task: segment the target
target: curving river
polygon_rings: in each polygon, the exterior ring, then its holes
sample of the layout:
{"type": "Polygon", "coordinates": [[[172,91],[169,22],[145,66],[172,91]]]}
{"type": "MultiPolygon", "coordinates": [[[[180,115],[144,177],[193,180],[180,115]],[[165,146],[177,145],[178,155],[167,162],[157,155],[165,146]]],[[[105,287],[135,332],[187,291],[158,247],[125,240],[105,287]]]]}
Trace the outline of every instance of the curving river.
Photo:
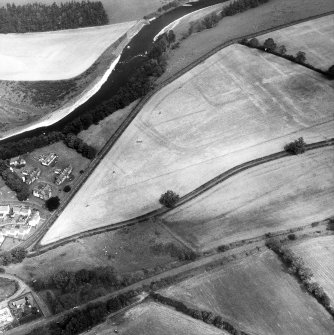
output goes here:
{"type": "Polygon", "coordinates": [[[153,20],[147,25],[143,27],[122,52],[120,60],[106,81],[95,95],[94,95],[87,101],[65,117],[62,120],[47,127],[43,127],[12,136],[1,141],[0,143],[4,143],[20,139],[38,135],[46,131],[61,130],[66,123],[87,111],[91,109],[112,97],[122,85],[124,85],[133,72],[140,67],[145,59],[144,55],[151,47],[155,36],[163,29],[171,23],[183,16],[202,8],[226,1],[227,0],[200,0],[195,2],[190,2],[186,5],[177,8],[153,20]]]}

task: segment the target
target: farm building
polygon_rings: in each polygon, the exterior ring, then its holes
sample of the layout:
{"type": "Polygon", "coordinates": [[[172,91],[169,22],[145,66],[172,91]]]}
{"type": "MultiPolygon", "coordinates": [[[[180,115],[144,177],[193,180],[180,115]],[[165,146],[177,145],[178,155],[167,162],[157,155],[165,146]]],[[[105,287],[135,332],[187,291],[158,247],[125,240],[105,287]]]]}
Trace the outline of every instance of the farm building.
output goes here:
{"type": "Polygon", "coordinates": [[[0,310],[0,330],[14,321],[14,319],[11,313],[9,308],[7,307],[5,307],[0,310]]]}
{"type": "Polygon", "coordinates": [[[1,206],[0,207],[0,217],[6,217],[4,216],[9,215],[10,211],[10,206],[8,205],[3,205],[1,206]]]}
{"type": "Polygon", "coordinates": [[[40,161],[42,165],[47,166],[48,166],[54,162],[58,157],[56,153],[52,152],[47,155],[43,155],[39,158],[39,162],[40,161]]]}
{"type": "Polygon", "coordinates": [[[55,181],[56,185],[60,185],[61,184],[68,178],[71,173],[73,169],[71,165],[69,165],[69,166],[62,170],[62,172],[57,176],[55,181]]]}
{"type": "Polygon", "coordinates": [[[16,157],[11,159],[10,160],[10,166],[15,167],[22,167],[26,165],[26,161],[22,158],[20,157],[16,157]]]}
{"type": "Polygon", "coordinates": [[[30,216],[31,212],[31,208],[30,207],[20,206],[13,206],[13,215],[23,216],[27,217],[30,216]]]}
{"type": "Polygon", "coordinates": [[[34,227],[35,227],[39,224],[40,220],[40,216],[39,211],[35,211],[32,216],[28,222],[29,226],[34,227]]]}
{"type": "Polygon", "coordinates": [[[48,200],[52,195],[52,191],[51,186],[45,183],[41,183],[34,187],[33,191],[33,195],[37,197],[42,199],[43,200],[48,200]]]}
{"type": "Polygon", "coordinates": [[[34,168],[30,169],[26,168],[27,169],[19,170],[15,170],[16,174],[21,178],[23,182],[27,183],[29,185],[33,183],[35,181],[40,177],[41,171],[39,168],[34,168]]]}

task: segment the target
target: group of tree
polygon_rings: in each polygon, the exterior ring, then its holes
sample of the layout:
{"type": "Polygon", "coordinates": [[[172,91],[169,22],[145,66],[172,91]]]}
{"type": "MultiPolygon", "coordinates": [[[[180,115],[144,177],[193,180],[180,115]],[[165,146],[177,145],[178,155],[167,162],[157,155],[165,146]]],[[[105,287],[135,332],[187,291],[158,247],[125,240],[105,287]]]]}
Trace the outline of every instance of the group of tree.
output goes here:
{"type": "Polygon", "coordinates": [[[231,324],[223,319],[220,315],[217,315],[210,311],[200,310],[186,306],[187,305],[182,302],[169,297],[166,297],[154,292],[150,293],[150,297],[162,304],[173,307],[178,311],[198,320],[202,321],[217,328],[222,329],[233,335],[246,335],[248,334],[236,328],[231,324]]]}
{"type": "Polygon", "coordinates": [[[275,239],[266,241],[266,246],[275,252],[280,258],[287,267],[290,273],[296,276],[301,282],[308,292],[314,296],[326,309],[334,318],[334,309],[331,305],[331,301],[329,297],[321,286],[317,283],[312,280],[313,274],[311,269],[307,268],[302,258],[296,255],[289,249],[282,245],[282,243],[278,240],[275,239]]]}
{"type": "Polygon", "coordinates": [[[249,9],[254,8],[258,6],[268,2],[270,0],[237,0],[235,1],[234,1],[223,9],[221,13],[221,17],[227,16],[231,16],[245,11],[249,9]]]}
{"type": "Polygon", "coordinates": [[[284,146],[284,150],[289,153],[295,155],[301,154],[305,152],[306,150],[306,144],[302,136],[296,140],[289,143],[284,146]]]}
{"type": "Polygon", "coordinates": [[[171,242],[166,244],[160,243],[156,244],[152,246],[151,245],[151,250],[154,254],[161,255],[169,254],[171,257],[176,258],[181,261],[194,261],[197,257],[196,253],[189,249],[186,249],[178,246],[171,242]]]}
{"type": "Polygon", "coordinates": [[[7,265],[20,263],[23,261],[27,254],[27,251],[23,248],[18,247],[9,251],[5,251],[1,253],[0,254],[0,266],[7,266],[7,265]]]}
{"type": "Polygon", "coordinates": [[[10,170],[7,162],[3,160],[0,160],[0,175],[3,179],[5,183],[12,191],[16,192],[17,198],[19,201],[23,201],[27,199],[28,199],[29,195],[30,195],[29,186],[23,182],[21,178],[16,174],[10,170]]]}
{"type": "Polygon", "coordinates": [[[92,159],[94,158],[96,154],[96,149],[86,143],[81,139],[75,135],[70,133],[65,136],[64,141],[64,142],[69,148],[73,148],[74,149],[84,157],[89,158],[87,159],[92,159]]]}
{"type": "Polygon", "coordinates": [[[59,4],[59,5],[54,2],[51,6],[40,2],[31,4],[20,5],[8,4],[4,7],[0,7],[0,33],[20,33],[31,32],[50,31],[102,25],[108,24],[108,18],[101,1],[83,1],[79,2],[72,1],[59,4]]]}
{"type": "Polygon", "coordinates": [[[179,199],[180,198],[178,194],[177,194],[173,191],[172,190],[168,190],[168,191],[161,195],[160,199],[159,200],[160,204],[161,204],[167,207],[168,208],[172,208],[175,206],[179,199]]]}

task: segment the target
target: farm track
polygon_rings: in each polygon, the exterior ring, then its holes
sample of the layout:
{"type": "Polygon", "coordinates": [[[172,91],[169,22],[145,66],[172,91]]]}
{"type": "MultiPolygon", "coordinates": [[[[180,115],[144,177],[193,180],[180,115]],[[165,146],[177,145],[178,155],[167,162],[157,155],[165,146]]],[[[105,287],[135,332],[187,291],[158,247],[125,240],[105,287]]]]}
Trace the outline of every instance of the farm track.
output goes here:
{"type": "MultiPolygon", "coordinates": [[[[242,39],[249,39],[267,33],[294,25],[303,22],[329,15],[334,14],[334,11],[323,14],[317,15],[295,21],[287,24],[279,25],[273,28],[258,31],[258,32],[242,36],[223,43],[210,51],[175,74],[171,76],[157,86],[154,90],[150,92],[142,99],[138,103],[90,164],[86,171],[79,177],[71,192],[56,211],[52,213],[51,217],[36,231],[36,233],[18,245],[29,250],[37,249],[29,254],[31,257],[55,248],[59,246],[80,238],[133,225],[141,222],[158,215],[166,213],[168,209],[162,208],[151,212],[133,219],[108,226],[94,229],[68,237],[50,244],[46,247],[37,246],[47,231],[52,225],[83,184],[116,142],[138,114],[144,106],[155,94],[166,86],[186,73],[222,49],[236,43],[242,39]]],[[[239,170],[223,180],[219,181],[217,180],[223,177],[220,175],[193,191],[182,197],[177,205],[178,206],[194,198],[194,194],[200,195],[206,187],[212,188],[208,185],[214,182],[219,183],[237,173],[244,170],[239,170]],[[202,190],[200,194],[193,193],[200,189],[202,190]]],[[[274,155],[282,155],[270,160],[278,159],[287,156],[288,154],[281,152],[259,159],[257,165],[251,165],[251,167],[265,163],[266,161],[260,161],[274,155]]],[[[306,146],[308,150],[314,149],[309,146],[321,144],[321,146],[333,145],[333,139],[331,139],[329,145],[327,140],[306,146]]],[[[252,161],[236,167],[226,172],[224,173],[230,173],[233,169],[237,169],[246,164],[251,164],[252,161]]],[[[250,168],[246,166],[244,169],[250,168]]]]}
{"type": "MultiPolygon", "coordinates": [[[[201,195],[210,189],[230,178],[246,170],[269,162],[291,156],[292,155],[284,151],[282,151],[270,155],[246,162],[226,171],[180,198],[177,204],[171,209],[163,207],[138,217],[111,225],[90,230],[82,233],[76,234],[45,246],[45,247],[39,245],[35,250],[29,253],[28,257],[33,257],[65,244],[76,240],[80,238],[86,237],[101,233],[119,229],[125,227],[134,225],[152,218],[160,216],[188,202],[201,195]]],[[[334,138],[306,145],[306,150],[308,151],[334,145],[334,138]]],[[[30,242],[28,239],[22,243],[22,246],[28,249],[32,244],[23,245],[26,242],[30,242]]],[[[32,243],[36,243],[35,239],[32,243]]],[[[43,236],[39,236],[40,239],[43,236]]]]}

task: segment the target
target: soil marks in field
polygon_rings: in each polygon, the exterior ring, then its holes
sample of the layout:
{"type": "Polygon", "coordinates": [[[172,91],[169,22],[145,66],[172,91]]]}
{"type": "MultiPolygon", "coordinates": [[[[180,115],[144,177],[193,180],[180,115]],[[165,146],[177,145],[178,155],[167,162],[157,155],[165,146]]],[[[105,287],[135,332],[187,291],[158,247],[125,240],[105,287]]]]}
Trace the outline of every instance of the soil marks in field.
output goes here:
{"type": "Polygon", "coordinates": [[[206,192],[200,196],[164,215],[163,219],[167,225],[184,239],[200,249],[205,250],[235,241],[255,237],[267,233],[296,227],[312,223],[333,215],[334,185],[334,147],[328,147],[306,152],[300,156],[292,156],[277,160],[252,168],[234,176],[206,192]]]}
{"type": "Polygon", "coordinates": [[[327,236],[323,237],[314,238],[304,241],[293,246],[291,248],[295,253],[303,259],[307,267],[311,269],[314,275],[314,280],[319,283],[330,297],[333,302],[334,300],[334,236],[327,236]]]}
{"type": "Polygon", "coordinates": [[[89,178],[45,236],[42,243],[46,244],[76,233],[130,219],[158,208],[160,195],[168,189],[172,189],[182,196],[221,173],[237,165],[281,150],[286,143],[302,135],[306,142],[316,142],[333,136],[334,123],[333,102],[334,82],[325,80],[317,73],[281,58],[239,45],[233,45],[220,51],[195,68],[165,87],[151,98],[89,178]],[[289,88],[291,80],[312,82],[319,89],[318,94],[310,97],[289,88]]]}
{"type": "Polygon", "coordinates": [[[306,61],[316,67],[326,70],[332,65],[334,65],[334,15],[329,15],[321,18],[308,21],[275,31],[258,37],[258,39],[262,44],[268,37],[273,38],[278,45],[285,45],[287,49],[287,54],[291,54],[295,55],[298,51],[302,51],[306,53],[306,61]]]}
{"type": "Polygon", "coordinates": [[[332,334],[334,321],[322,306],[310,295],[302,290],[295,278],[287,273],[275,254],[268,251],[259,255],[248,257],[244,260],[211,273],[207,273],[190,279],[172,287],[162,291],[163,295],[169,296],[187,303],[199,309],[210,310],[223,316],[223,318],[240,327],[246,331],[260,335],[310,335],[319,334],[326,335],[332,334]]]}
{"type": "Polygon", "coordinates": [[[86,335],[100,334],[101,335],[109,335],[115,328],[120,334],[129,335],[180,335],[228,335],[228,333],[178,312],[172,309],[156,303],[144,303],[131,309],[125,313],[125,315],[117,321],[113,319],[108,321],[103,324],[96,327],[86,335]]]}

